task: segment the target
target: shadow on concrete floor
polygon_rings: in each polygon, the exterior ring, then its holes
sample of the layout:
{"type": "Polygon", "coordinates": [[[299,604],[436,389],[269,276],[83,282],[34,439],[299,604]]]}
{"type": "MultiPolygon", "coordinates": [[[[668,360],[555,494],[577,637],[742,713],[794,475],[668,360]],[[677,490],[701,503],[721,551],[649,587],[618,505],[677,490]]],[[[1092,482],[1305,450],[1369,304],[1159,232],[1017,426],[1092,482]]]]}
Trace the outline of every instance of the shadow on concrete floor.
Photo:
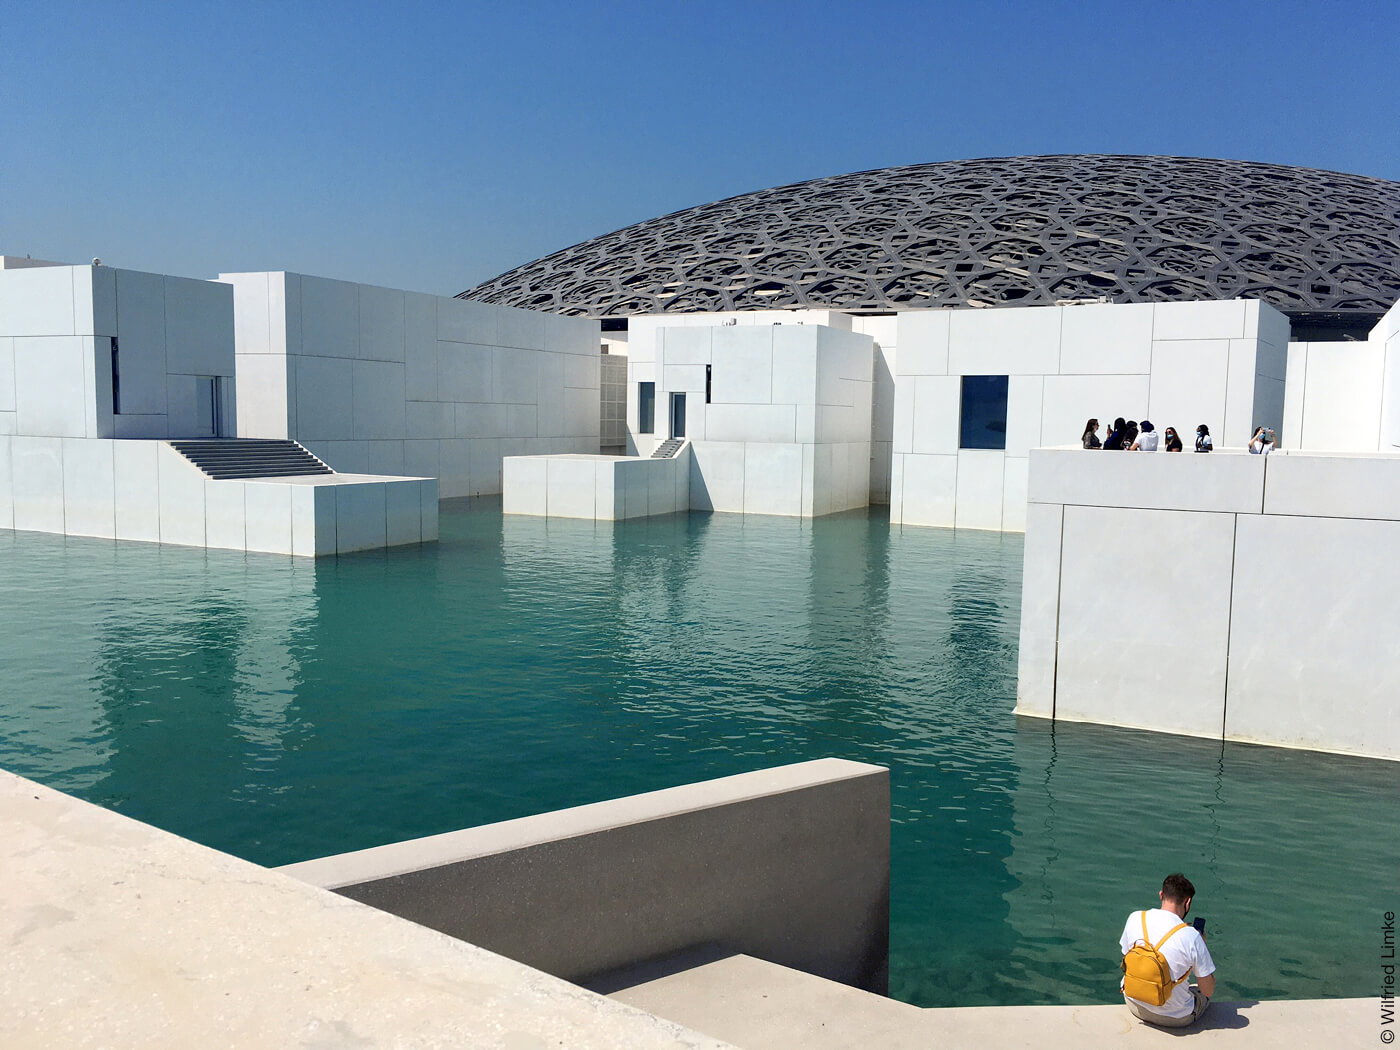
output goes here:
{"type": "Polygon", "coordinates": [[[1242,1000],[1229,1002],[1212,1002],[1198,1023],[1187,1027],[1175,1028],[1155,1026],[1139,1020],[1142,1025],[1172,1036],[1187,1037],[1200,1032],[1212,1030],[1229,1030],[1246,1028],[1251,1023],[1243,1011],[1258,1005],[1259,1000],[1242,1000]]]}

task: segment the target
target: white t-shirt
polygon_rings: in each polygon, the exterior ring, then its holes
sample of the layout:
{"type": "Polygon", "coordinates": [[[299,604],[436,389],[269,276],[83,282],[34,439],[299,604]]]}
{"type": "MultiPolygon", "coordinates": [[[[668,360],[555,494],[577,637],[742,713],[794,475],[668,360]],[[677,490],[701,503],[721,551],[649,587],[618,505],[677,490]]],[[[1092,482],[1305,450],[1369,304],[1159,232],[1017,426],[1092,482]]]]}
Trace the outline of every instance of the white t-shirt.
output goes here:
{"type": "MultiPolygon", "coordinates": [[[[1197,978],[1213,975],[1216,968],[1201,935],[1188,923],[1186,927],[1172,935],[1159,949],[1171,968],[1173,979],[1177,979],[1193,968],[1197,978]]],[[[1194,998],[1185,980],[1173,989],[1167,1002],[1161,1006],[1139,1003],[1143,1008],[1159,1015],[1170,1017],[1182,1017],[1191,1015],[1194,1005],[1194,998]]],[[[1147,930],[1153,944],[1157,944],[1166,933],[1181,922],[1179,916],[1161,909],[1147,910],[1147,930]]],[[[1130,948],[1143,940],[1141,912],[1132,912],[1128,918],[1120,939],[1122,954],[1126,955],[1130,948]]]]}
{"type": "Polygon", "coordinates": [[[1139,434],[1136,440],[1138,450],[1145,451],[1154,451],[1158,450],[1158,446],[1159,438],[1156,430],[1148,432],[1143,432],[1139,434]]]}

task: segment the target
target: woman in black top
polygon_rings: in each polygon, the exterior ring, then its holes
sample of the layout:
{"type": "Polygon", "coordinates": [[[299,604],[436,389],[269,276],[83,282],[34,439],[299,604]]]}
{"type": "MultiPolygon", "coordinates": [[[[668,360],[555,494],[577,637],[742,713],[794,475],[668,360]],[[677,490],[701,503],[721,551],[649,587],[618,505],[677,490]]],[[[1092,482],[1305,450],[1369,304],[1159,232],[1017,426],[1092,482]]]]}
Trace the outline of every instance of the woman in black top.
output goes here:
{"type": "Polygon", "coordinates": [[[1169,452],[1178,452],[1183,451],[1183,444],[1178,434],[1173,427],[1167,427],[1165,431],[1166,442],[1165,446],[1165,450],[1169,452]]]}
{"type": "Polygon", "coordinates": [[[1102,446],[1104,450],[1120,450],[1124,449],[1125,425],[1124,417],[1117,417],[1109,434],[1102,446]]]}
{"type": "Polygon", "coordinates": [[[1099,427],[1098,419],[1092,418],[1087,421],[1085,429],[1082,436],[1082,444],[1084,449],[1097,449],[1101,448],[1101,442],[1097,435],[1099,427]]]}

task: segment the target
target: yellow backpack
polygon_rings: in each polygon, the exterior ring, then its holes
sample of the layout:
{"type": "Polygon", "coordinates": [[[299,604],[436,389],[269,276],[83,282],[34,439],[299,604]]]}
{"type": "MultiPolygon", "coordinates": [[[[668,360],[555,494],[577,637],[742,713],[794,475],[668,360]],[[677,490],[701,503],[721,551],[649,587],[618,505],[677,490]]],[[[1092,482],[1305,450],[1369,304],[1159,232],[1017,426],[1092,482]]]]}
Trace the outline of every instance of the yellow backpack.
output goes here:
{"type": "Polygon", "coordinates": [[[1154,945],[1148,936],[1145,910],[1141,913],[1143,932],[1142,940],[1131,947],[1122,959],[1123,991],[1127,996],[1153,1006],[1161,1006],[1165,1004],[1176,987],[1188,978],[1190,967],[1178,979],[1172,980],[1170,966],[1159,949],[1173,935],[1186,927],[1184,921],[1173,927],[1154,945]]]}

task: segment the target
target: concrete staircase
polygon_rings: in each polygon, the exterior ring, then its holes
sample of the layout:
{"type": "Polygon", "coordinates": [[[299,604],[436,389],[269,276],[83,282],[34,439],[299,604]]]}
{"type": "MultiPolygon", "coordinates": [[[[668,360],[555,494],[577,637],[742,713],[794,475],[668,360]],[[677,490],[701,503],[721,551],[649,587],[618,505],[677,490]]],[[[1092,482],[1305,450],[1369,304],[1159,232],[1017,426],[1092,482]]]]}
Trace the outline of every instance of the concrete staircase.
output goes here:
{"type": "Polygon", "coordinates": [[[168,443],[209,477],[217,479],[251,479],[334,474],[330,468],[294,440],[217,438],[173,440],[168,443]]]}
{"type": "Polygon", "coordinates": [[[685,442],[685,438],[669,438],[657,447],[653,452],[650,458],[655,459],[666,459],[673,458],[678,452],[685,442]]]}

